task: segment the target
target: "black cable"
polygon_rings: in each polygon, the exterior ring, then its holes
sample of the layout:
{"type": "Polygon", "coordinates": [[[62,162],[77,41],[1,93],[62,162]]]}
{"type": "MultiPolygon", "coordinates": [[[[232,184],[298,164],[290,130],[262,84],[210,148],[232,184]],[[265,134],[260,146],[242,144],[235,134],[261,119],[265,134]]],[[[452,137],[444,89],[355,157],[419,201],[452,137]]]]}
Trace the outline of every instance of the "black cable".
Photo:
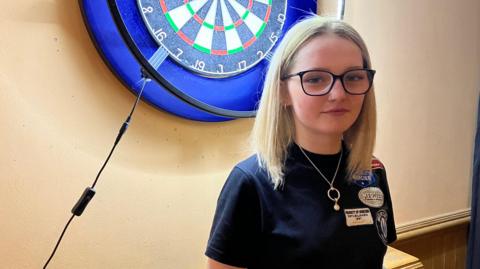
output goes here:
{"type": "Polygon", "coordinates": [[[103,164],[96,177],[91,187],[87,187],[80,198],[72,209],[72,215],[65,226],[50,256],[42,269],[46,269],[51,260],[55,254],[60,243],[68,227],[74,218],[76,216],[80,216],[83,212],[86,207],[95,194],[95,190],[94,188],[101,174],[113,153],[115,149],[121,138],[126,131],[129,125],[134,111],[140,99],[146,84],[150,79],[145,76],[142,70],[142,77],[143,83],[130,113],[127,118],[122,125],[116,138],[113,146],[107,158],[103,164]]]}
{"type": "Polygon", "coordinates": [[[73,213],[71,217],[64,228],[62,233],[56,244],[54,249],[46,263],[43,268],[45,269],[49,263],[50,261],[53,257],[62,239],[68,227],[75,216],[73,213]]]}
{"type": "Polygon", "coordinates": [[[143,92],[143,90],[146,84],[148,79],[144,77],[142,86],[130,113],[120,129],[114,144],[108,156],[103,165],[98,173],[94,182],[91,187],[93,189],[97,183],[98,179],[104,168],[108,162],[112,154],[118,143],[128,127],[132,116],[135,109],[138,103],[143,92]]]}

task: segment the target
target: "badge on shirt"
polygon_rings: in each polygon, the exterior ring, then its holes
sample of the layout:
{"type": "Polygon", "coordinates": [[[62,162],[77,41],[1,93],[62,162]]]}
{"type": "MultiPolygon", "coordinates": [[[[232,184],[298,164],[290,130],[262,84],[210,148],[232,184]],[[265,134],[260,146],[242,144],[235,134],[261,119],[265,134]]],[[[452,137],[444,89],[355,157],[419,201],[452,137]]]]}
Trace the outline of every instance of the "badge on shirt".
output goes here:
{"type": "Polygon", "coordinates": [[[384,195],[381,189],[377,187],[369,187],[361,189],[358,193],[358,196],[361,202],[366,205],[371,207],[378,208],[382,207],[384,203],[384,195]]]}
{"type": "Polygon", "coordinates": [[[376,179],[374,174],[370,171],[369,170],[365,170],[365,171],[358,173],[354,174],[352,177],[354,183],[360,187],[364,188],[367,187],[374,185],[376,183],[376,179]]]}
{"type": "Polygon", "coordinates": [[[388,214],[386,210],[382,209],[380,210],[378,210],[376,214],[376,219],[375,223],[378,234],[380,238],[385,245],[387,244],[388,234],[387,222],[388,218],[388,214]]]}
{"type": "Polygon", "coordinates": [[[373,224],[373,219],[369,208],[355,208],[353,209],[344,209],[344,211],[346,219],[346,223],[348,227],[363,225],[368,225],[373,224]]]}

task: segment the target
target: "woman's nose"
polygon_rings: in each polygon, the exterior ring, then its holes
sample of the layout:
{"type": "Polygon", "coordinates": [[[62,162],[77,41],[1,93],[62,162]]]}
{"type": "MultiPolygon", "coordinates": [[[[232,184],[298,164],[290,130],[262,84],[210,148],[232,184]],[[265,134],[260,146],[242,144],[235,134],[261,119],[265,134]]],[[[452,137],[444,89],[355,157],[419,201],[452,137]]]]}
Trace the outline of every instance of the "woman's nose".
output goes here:
{"type": "Polygon", "coordinates": [[[342,83],[340,79],[336,79],[329,94],[329,100],[333,100],[342,99],[346,97],[347,93],[344,88],[342,83]]]}

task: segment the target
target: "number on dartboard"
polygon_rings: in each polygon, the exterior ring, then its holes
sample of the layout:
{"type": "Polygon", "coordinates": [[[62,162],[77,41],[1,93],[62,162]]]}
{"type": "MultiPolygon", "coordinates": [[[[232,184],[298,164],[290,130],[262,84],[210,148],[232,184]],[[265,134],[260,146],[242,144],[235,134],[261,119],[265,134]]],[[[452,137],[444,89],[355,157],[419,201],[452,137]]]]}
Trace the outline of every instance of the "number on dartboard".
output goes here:
{"type": "Polygon", "coordinates": [[[277,36],[273,33],[272,32],[269,38],[269,40],[273,43],[274,43],[278,40],[278,36],[277,36]]]}
{"type": "Polygon", "coordinates": [[[179,52],[175,55],[177,58],[181,57],[179,56],[183,54],[183,50],[179,49],[181,48],[177,48],[177,52],[179,52]]]}
{"type": "Polygon", "coordinates": [[[246,69],[246,61],[242,61],[238,63],[238,68],[239,70],[243,70],[246,69]]]}
{"type": "Polygon", "coordinates": [[[142,8],[142,12],[145,13],[152,13],[153,12],[153,8],[150,6],[142,8]]]}
{"type": "Polygon", "coordinates": [[[196,69],[200,70],[204,70],[205,66],[205,62],[198,60],[197,59],[193,67],[196,69]]]}
{"type": "Polygon", "coordinates": [[[278,40],[285,20],[286,0],[194,0],[190,1],[144,0],[136,0],[146,25],[155,41],[164,48],[177,63],[204,76],[213,77],[225,77],[242,73],[258,64],[273,47],[278,40]]]}
{"type": "Polygon", "coordinates": [[[160,42],[161,41],[167,37],[166,31],[165,33],[162,29],[160,29],[156,31],[155,30],[154,34],[157,38],[160,42]]]}

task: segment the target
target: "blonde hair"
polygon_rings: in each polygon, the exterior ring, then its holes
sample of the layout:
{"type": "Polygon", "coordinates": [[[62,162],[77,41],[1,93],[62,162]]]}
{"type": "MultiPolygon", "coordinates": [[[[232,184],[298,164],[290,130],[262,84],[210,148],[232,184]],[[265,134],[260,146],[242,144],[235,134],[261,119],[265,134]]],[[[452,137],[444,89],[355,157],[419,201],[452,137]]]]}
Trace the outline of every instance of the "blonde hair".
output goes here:
{"type": "MultiPolygon", "coordinates": [[[[362,55],[364,68],[371,68],[370,57],[366,45],[356,30],[346,23],[342,21],[326,18],[314,15],[303,20],[294,25],[285,35],[274,53],[265,79],[263,91],[251,136],[253,150],[257,155],[260,166],[266,169],[276,189],[284,183],[284,165],[288,147],[294,140],[295,128],[291,109],[286,109],[282,103],[282,91],[287,90],[281,87],[281,77],[287,75],[294,62],[297,53],[302,46],[315,37],[327,34],[332,34],[351,41],[359,47],[362,55]]],[[[367,170],[371,172],[371,162],[375,140],[376,128],[376,107],[374,90],[373,86],[365,96],[362,108],[357,119],[348,130],[344,132],[343,139],[350,153],[347,162],[347,178],[351,179],[354,174],[367,170]]]]}

